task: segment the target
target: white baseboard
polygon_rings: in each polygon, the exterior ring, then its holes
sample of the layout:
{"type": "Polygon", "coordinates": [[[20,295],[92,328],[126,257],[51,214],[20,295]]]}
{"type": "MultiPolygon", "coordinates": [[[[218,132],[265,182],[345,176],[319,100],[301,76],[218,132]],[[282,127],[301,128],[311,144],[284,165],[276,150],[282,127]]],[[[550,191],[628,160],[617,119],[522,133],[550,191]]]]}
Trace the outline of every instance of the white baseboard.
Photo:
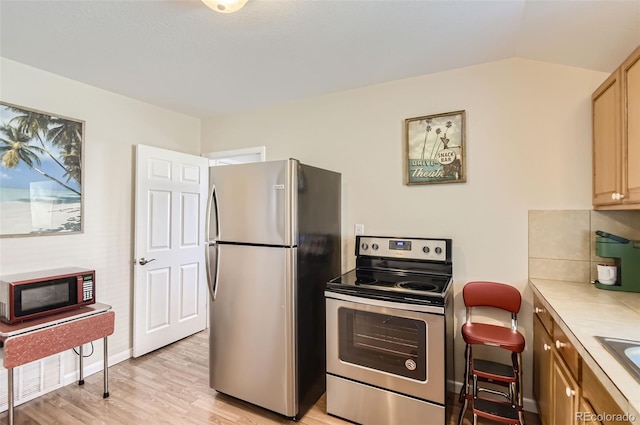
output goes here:
{"type": "MultiPolygon", "coordinates": [[[[110,355],[108,361],[109,367],[126,360],[132,357],[132,349],[130,349],[114,355],[110,355]]],[[[103,361],[98,361],[84,367],[84,378],[96,373],[103,371],[103,361]]],[[[78,381],[80,376],[79,369],[65,374],[64,379],[64,386],[78,381]]]]}
{"type": "MultiPolygon", "coordinates": [[[[523,400],[524,410],[538,414],[536,403],[533,399],[525,397],[523,400]]],[[[453,391],[458,395],[462,387],[462,383],[458,381],[448,381],[448,385],[447,387],[449,391],[453,386],[453,391]]]]}

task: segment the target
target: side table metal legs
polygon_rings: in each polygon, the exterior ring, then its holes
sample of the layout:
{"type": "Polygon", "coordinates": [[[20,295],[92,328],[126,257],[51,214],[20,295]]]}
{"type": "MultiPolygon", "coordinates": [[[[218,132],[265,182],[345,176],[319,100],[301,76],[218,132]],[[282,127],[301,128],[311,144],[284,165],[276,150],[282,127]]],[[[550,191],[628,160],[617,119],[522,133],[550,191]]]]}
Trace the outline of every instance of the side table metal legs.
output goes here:
{"type": "Polygon", "coordinates": [[[104,349],[103,358],[104,364],[103,369],[104,367],[104,375],[103,379],[104,383],[104,389],[103,398],[105,398],[109,397],[108,386],[108,347],[107,338],[106,335],[103,339],[104,343],[103,342],[104,349]]]}
{"type": "Polygon", "coordinates": [[[13,372],[13,368],[7,369],[8,375],[8,425],[13,425],[14,419],[14,389],[13,380],[14,376],[13,372]]]}
{"type": "Polygon", "coordinates": [[[83,347],[81,344],[79,347],[79,378],[78,385],[84,385],[84,376],[83,371],[84,373],[83,364],[83,357],[84,359],[83,352],[83,347]]]}
{"type": "MultiPolygon", "coordinates": [[[[104,387],[103,398],[109,397],[108,384],[108,338],[105,336],[103,339],[103,345],[104,349],[103,354],[103,369],[104,377],[103,379],[104,383],[104,387]]],[[[83,386],[84,382],[83,356],[83,348],[81,345],[79,348],[79,380],[78,384],[83,386]]]]}

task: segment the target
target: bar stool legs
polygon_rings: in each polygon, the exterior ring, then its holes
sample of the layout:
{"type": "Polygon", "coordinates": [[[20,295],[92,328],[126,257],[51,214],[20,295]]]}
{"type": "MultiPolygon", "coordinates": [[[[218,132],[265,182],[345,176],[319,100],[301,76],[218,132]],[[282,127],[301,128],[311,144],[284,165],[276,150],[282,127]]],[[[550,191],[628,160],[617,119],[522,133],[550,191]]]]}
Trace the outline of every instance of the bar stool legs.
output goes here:
{"type": "MultiPolygon", "coordinates": [[[[504,381],[500,381],[499,377],[489,380],[480,376],[487,374],[485,368],[489,365],[495,366],[499,364],[473,358],[473,348],[470,344],[465,349],[465,371],[464,380],[459,396],[461,406],[458,418],[458,425],[462,425],[467,409],[471,404],[473,423],[475,425],[479,416],[508,424],[525,425],[523,406],[522,377],[522,354],[513,352],[511,356],[512,364],[512,374],[505,377],[504,381]],[[506,393],[497,390],[481,387],[479,383],[481,380],[507,386],[506,393]],[[495,401],[479,397],[479,392],[486,392],[504,397],[506,402],[495,401]]],[[[504,371],[509,368],[505,365],[500,365],[504,371]]]]}

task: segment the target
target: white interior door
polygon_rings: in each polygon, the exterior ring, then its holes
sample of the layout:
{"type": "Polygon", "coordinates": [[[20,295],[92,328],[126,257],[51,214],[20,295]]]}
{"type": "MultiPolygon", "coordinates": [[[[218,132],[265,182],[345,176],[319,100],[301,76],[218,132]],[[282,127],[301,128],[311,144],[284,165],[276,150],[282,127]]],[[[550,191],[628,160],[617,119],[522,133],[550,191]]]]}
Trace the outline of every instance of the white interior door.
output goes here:
{"type": "Polygon", "coordinates": [[[206,327],[207,292],[204,250],[205,237],[204,224],[208,187],[208,159],[201,157],[137,144],[135,194],[135,224],[133,338],[133,357],[140,356],[202,330],[206,327]]]}

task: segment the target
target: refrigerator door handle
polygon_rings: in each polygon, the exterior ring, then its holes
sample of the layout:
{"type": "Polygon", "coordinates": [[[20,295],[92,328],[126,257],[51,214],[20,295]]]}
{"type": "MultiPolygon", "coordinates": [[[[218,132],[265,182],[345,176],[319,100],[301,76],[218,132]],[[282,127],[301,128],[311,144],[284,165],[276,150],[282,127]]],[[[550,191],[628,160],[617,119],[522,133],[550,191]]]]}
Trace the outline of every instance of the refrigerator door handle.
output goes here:
{"type": "Polygon", "coordinates": [[[205,265],[206,269],[207,285],[210,293],[211,301],[215,301],[217,295],[217,291],[219,275],[219,247],[217,243],[207,243],[205,247],[205,265]],[[212,245],[215,249],[215,272],[212,279],[211,267],[210,254],[210,248],[212,245]]]}
{"type": "Polygon", "coordinates": [[[205,246],[205,265],[206,273],[207,285],[212,302],[214,299],[214,294],[211,277],[211,271],[210,266],[211,268],[210,259],[210,246],[208,242],[205,246]]]}
{"type": "Polygon", "coordinates": [[[210,294],[211,301],[215,301],[217,293],[217,284],[219,273],[219,250],[216,242],[219,236],[219,212],[217,198],[216,186],[211,183],[211,193],[207,205],[205,227],[205,231],[207,239],[205,250],[205,260],[207,283],[210,294]],[[215,269],[214,279],[212,279],[210,253],[210,248],[212,244],[215,248],[215,269]],[[211,232],[212,208],[215,212],[215,233],[212,238],[211,232]]]}
{"type": "Polygon", "coordinates": [[[217,294],[219,275],[220,265],[219,267],[220,261],[220,253],[219,246],[216,242],[216,244],[214,244],[215,248],[215,261],[216,263],[215,268],[215,272],[212,291],[212,301],[215,301],[217,294]]]}
{"type": "Polygon", "coordinates": [[[219,211],[217,199],[217,193],[215,184],[211,184],[211,192],[207,204],[205,227],[205,231],[207,239],[205,251],[206,274],[208,287],[212,303],[214,301],[215,301],[217,293],[217,285],[219,274],[219,249],[216,242],[219,237],[219,211]],[[215,248],[215,272],[212,279],[211,263],[210,256],[210,248],[213,244],[215,248]],[[212,211],[215,213],[214,234],[211,235],[212,211]]]}
{"type": "Polygon", "coordinates": [[[208,242],[209,241],[219,240],[219,211],[216,187],[213,183],[211,186],[211,194],[208,200],[206,215],[207,219],[205,223],[205,231],[208,242]],[[211,232],[212,210],[215,212],[215,233],[212,238],[211,232]]]}

